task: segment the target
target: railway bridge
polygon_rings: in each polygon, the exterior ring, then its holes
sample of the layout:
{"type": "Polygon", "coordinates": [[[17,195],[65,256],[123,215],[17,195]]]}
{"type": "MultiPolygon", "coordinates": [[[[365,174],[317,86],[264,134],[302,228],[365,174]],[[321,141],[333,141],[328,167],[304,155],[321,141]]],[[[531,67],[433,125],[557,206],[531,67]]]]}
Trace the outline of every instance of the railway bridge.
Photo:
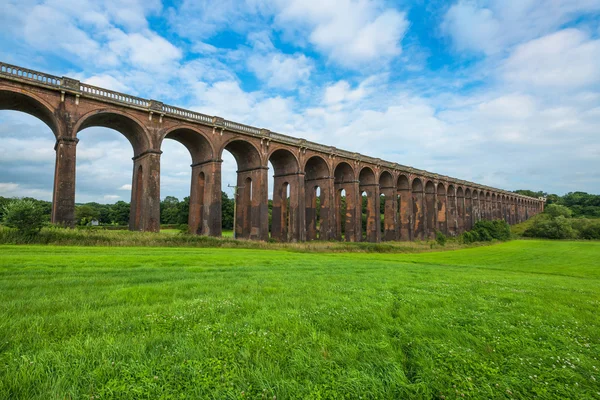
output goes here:
{"type": "Polygon", "coordinates": [[[51,129],[57,139],[52,211],[52,223],[74,226],[77,134],[87,127],[108,127],[126,136],[133,149],[131,207],[129,229],[144,231],[160,231],[160,171],[161,147],[165,139],[177,140],[188,149],[192,157],[191,172],[189,227],[191,234],[221,236],[221,156],[226,149],[234,156],[237,164],[237,186],[236,237],[260,240],[274,239],[281,241],[328,240],[367,241],[424,239],[434,236],[436,231],[455,236],[470,228],[479,220],[503,219],[512,224],[521,222],[544,210],[544,200],[529,197],[355,153],[208,115],[89,85],[67,77],[59,77],[0,62],[0,109],[21,111],[37,117],[51,129]],[[274,185],[272,192],[272,221],[269,227],[268,208],[268,162],[274,168],[274,185]],[[362,198],[366,198],[366,228],[363,233],[362,198]]]}

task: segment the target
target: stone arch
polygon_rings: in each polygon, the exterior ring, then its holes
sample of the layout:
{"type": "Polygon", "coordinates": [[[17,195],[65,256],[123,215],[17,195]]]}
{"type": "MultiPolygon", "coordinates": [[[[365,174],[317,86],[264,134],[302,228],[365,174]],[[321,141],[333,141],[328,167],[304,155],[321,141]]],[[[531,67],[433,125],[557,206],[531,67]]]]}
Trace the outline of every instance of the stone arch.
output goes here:
{"type": "Polygon", "coordinates": [[[335,206],[336,227],[337,237],[340,241],[344,235],[346,241],[357,241],[361,239],[361,225],[360,220],[361,212],[359,187],[354,170],[351,165],[344,161],[340,161],[334,168],[335,206]],[[343,191],[345,194],[345,199],[342,195],[343,191]]]}
{"type": "Polygon", "coordinates": [[[392,173],[387,170],[382,170],[379,176],[379,189],[380,193],[379,206],[380,215],[378,216],[381,220],[380,214],[383,214],[383,223],[380,223],[380,235],[383,240],[395,240],[397,237],[397,228],[398,220],[396,214],[396,209],[398,208],[396,200],[396,190],[392,173]]]}
{"type": "Polygon", "coordinates": [[[403,174],[400,174],[398,178],[397,185],[397,189],[400,190],[408,190],[410,189],[409,184],[409,180],[407,176],[403,174]]]}
{"type": "Polygon", "coordinates": [[[318,155],[314,155],[304,162],[305,182],[305,211],[306,234],[307,240],[328,240],[333,238],[335,234],[332,230],[333,225],[330,220],[332,216],[331,207],[334,189],[329,166],[323,157],[318,155]]]}
{"type": "Polygon", "coordinates": [[[274,176],[272,196],[272,220],[271,235],[273,239],[280,241],[296,241],[305,238],[300,233],[301,227],[304,223],[304,217],[299,211],[300,204],[301,188],[304,188],[304,177],[300,175],[300,168],[298,160],[294,154],[289,150],[284,148],[280,148],[272,151],[268,156],[268,159],[274,167],[274,176]]]}
{"type": "Polygon", "coordinates": [[[214,156],[214,146],[204,133],[190,126],[183,125],[174,127],[162,133],[159,143],[161,149],[165,139],[173,140],[182,144],[189,152],[192,160],[191,169],[191,178],[188,221],[188,232],[194,234],[221,236],[221,183],[219,174],[220,166],[214,156]]]}
{"type": "Polygon", "coordinates": [[[370,167],[366,166],[360,170],[359,177],[360,184],[361,186],[366,185],[376,185],[375,174],[374,172],[370,167]]]}
{"type": "Polygon", "coordinates": [[[232,154],[236,162],[237,168],[236,213],[234,222],[235,228],[235,237],[245,239],[267,240],[269,235],[268,206],[268,169],[262,159],[258,148],[250,141],[238,137],[234,137],[224,143],[219,150],[219,160],[223,159],[222,155],[225,150],[232,154]]]}
{"type": "Polygon", "coordinates": [[[162,148],[162,144],[165,139],[175,140],[185,146],[190,153],[192,160],[192,164],[196,164],[214,159],[214,155],[215,153],[213,144],[201,131],[192,127],[184,126],[176,126],[164,132],[164,133],[159,140],[159,147],[162,148]]]}
{"type": "Polygon", "coordinates": [[[314,155],[307,160],[304,165],[305,177],[306,180],[309,181],[329,178],[331,174],[330,171],[329,166],[325,160],[325,159],[318,155],[314,155]]]}
{"type": "Polygon", "coordinates": [[[424,192],[424,188],[422,182],[420,178],[414,178],[412,182],[412,192],[415,193],[422,193],[424,192]]]}
{"type": "Polygon", "coordinates": [[[143,124],[137,118],[117,110],[109,109],[101,109],[92,111],[82,116],[75,125],[74,129],[75,135],[87,128],[94,127],[103,127],[115,130],[125,136],[132,145],[135,157],[139,156],[146,151],[152,149],[152,142],[148,133],[143,124]]]}
{"type": "Polygon", "coordinates": [[[104,108],[91,111],[81,116],[75,124],[73,131],[76,136],[85,129],[93,127],[101,127],[115,130],[124,136],[132,146],[133,154],[133,164],[134,170],[132,178],[132,184],[130,212],[130,230],[151,231],[160,231],[160,151],[154,148],[150,136],[143,123],[133,116],[114,109],[104,108]]]}
{"type": "Polygon", "coordinates": [[[299,162],[297,158],[292,151],[284,148],[281,148],[271,151],[268,156],[268,159],[274,167],[274,171],[275,175],[296,174],[300,172],[300,166],[299,162]]]}
{"type": "Polygon", "coordinates": [[[363,238],[370,242],[378,242],[381,234],[380,231],[380,190],[379,185],[376,179],[375,173],[371,167],[365,166],[359,171],[359,189],[361,194],[360,198],[361,232],[364,232],[363,238]],[[361,212],[364,208],[366,213],[361,212]],[[365,192],[365,197],[362,196],[365,192]]]}
{"type": "Polygon", "coordinates": [[[32,116],[44,122],[50,129],[53,133],[55,137],[61,136],[60,128],[60,124],[54,113],[54,108],[44,100],[32,93],[25,93],[6,87],[0,86],[0,110],[7,110],[23,112],[32,116]]]}
{"type": "Polygon", "coordinates": [[[255,144],[242,138],[234,137],[225,142],[221,147],[219,154],[219,159],[222,159],[223,150],[226,150],[232,154],[235,160],[239,171],[244,171],[256,168],[261,168],[263,164],[259,149],[257,148],[255,144]]]}
{"type": "Polygon", "coordinates": [[[394,187],[393,177],[391,173],[392,172],[386,171],[388,170],[384,170],[380,173],[379,178],[379,184],[381,188],[390,188],[394,187]]]}
{"type": "Polygon", "coordinates": [[[350,164],[344,161],[339,161],[336,165],[334,169],[334,178],[336,184],[351,183],[356,181],[354,170],[350,164]]]}
{"type": "Polygon", "coordinates": [[[55,145],[56,157],[54,168],[51,219],[52,223],[68,226],[75,226],[75,194],[76,140],[62,137],[68,135],[64,130],[64,126],[56,116],[55,108],[42,98],[31,92],[26,93],[0,84],[0,110],[15,111],[30,115],[44,123],[50,130],[57,140],[55,145]]]}

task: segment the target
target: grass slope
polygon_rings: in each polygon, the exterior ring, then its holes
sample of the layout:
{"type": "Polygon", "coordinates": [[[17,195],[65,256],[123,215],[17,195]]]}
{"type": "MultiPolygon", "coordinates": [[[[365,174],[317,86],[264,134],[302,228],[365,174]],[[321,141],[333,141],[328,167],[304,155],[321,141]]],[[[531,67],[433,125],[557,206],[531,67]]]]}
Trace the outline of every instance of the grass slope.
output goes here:
{"type": "Polygon", "coordinates": [[[515,241],[498,245],[447,252],[415,254],[339,254],[237,249],[117,248],[26,246],[0,246],[0,398],[29,399],[70,398],[102,399],[113,398],[250,398],[255,399],[318,398],[448,398],[600,398],[600,275],[598,242],[515,241]]]}

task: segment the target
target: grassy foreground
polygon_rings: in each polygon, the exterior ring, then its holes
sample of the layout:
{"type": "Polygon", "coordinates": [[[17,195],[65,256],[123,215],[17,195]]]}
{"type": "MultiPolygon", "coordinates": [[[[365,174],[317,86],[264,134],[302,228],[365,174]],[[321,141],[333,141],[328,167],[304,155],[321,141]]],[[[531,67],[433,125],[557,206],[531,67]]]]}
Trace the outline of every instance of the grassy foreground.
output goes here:
{"type": "Polygon", "coordinates": [[[350,399],[557,398],[584,399],[600,398],[600,242],[557,242],[528,240],[455,251],[416,254],[312,253],[245,249],[53,247],[49,246],[0,246],[0,399],[206,398],[226,399],[346,398],[350,399]]]}

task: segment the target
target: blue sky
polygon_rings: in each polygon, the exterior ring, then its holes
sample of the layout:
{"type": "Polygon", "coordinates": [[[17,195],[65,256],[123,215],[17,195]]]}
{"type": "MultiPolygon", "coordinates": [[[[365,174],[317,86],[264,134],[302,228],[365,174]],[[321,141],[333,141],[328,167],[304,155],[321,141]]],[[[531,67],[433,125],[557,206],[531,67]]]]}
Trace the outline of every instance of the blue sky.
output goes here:
{"type": "MultiPolygon", "coordinates": [[[[451,1],[255,0],[241,1],[79,0],[4,0],[1,10],[0,59],[8,62],[183,107],[431,171],[510,190],[524,188],[559,193],[581,190],[600,194],[600,0],[461,0],[451,1]]],[[[0,195],[51,198],[54,156],[51,130],[35,118],[11,111],[0,111],[0,195]]],[[[102,128],[89,128],[79,133],[76,202],[130,200],[132,148],[122,134],[102,128]]],[[[188,196],[191,159],[182,145],[168,140],[163,147],[160,195],[188,196]]],[[[235,182],[235,161],[225,154],[223,186],[235,182]]]]}

